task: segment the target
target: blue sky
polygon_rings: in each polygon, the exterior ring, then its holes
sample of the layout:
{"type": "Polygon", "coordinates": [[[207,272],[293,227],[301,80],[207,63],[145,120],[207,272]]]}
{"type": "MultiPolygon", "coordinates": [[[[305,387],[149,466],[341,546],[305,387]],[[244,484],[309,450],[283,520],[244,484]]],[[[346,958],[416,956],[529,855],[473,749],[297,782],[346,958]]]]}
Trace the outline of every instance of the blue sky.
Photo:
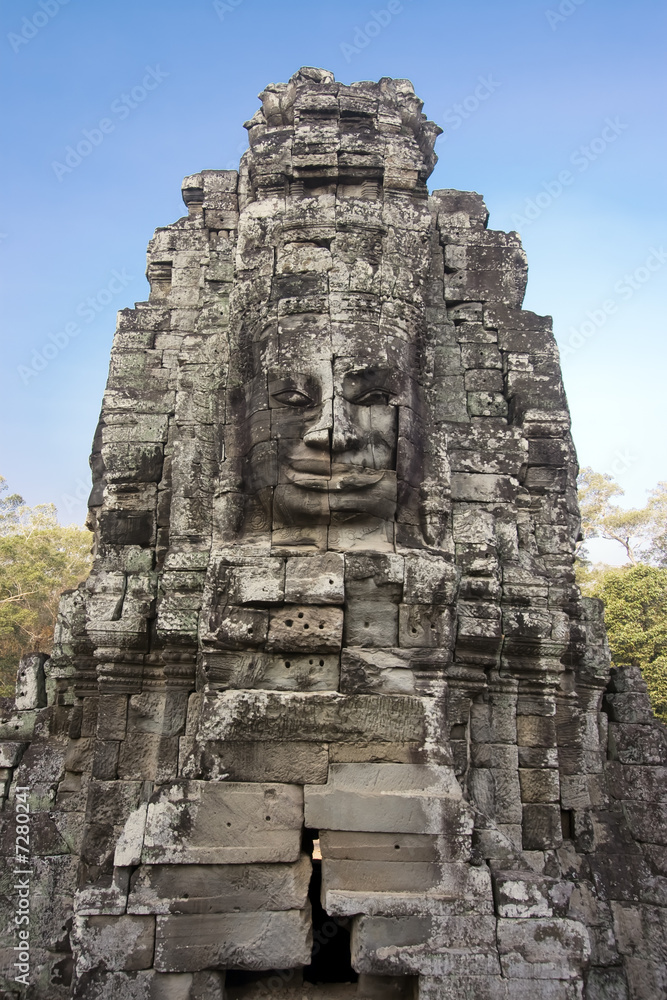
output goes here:
{"type": "Polygon", "coordinates": [[[429,117],[445,127],[429,186],[480,191],[488,202],[491,228],[520,230],[531,266],[525,307],[554,316],[580,463],[617,474],[630,504],[643,504],[648,489],[667,476],[665,362],[666,223],[664,30],[667,13],[661,0],[639,0],[632,6],[613,0],[467,0],[386,0],[324,4],[299,0],[117,0],[112,5],[70,0],[5,0],[0,17],[3,137],[3,206],[0,216],[2,323],[0,390],[0,472],[29,503],[56,502],[62,521],[83,521],[89,479],[88,456],[105,383],[116,310],[146,298],[145,247],[154,230],[182,216],[181,177],[204,168],[234,168],[247,142],[242,124],[259,106],[255,96],[269,82],[285,81],[301,64],[327,67],[343,82],[392,76],[411,79],[429,117]],[[79,163],[65,152],[84,140],[88,130],[91,150],[79,163]]]}

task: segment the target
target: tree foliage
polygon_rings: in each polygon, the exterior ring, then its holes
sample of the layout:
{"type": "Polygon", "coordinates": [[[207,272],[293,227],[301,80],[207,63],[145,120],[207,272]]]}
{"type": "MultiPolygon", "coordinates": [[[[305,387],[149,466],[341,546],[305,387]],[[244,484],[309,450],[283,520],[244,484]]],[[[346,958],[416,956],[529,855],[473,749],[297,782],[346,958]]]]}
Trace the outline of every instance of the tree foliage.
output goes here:
{"type": "Polygon", "coordinates": [[[612,499],[623,495],[624,491],[609,474],[596,472],[589,466],[580,471],[578,479],[578,492],[581,515],[581,525],[582,541],[578,555],[585,561],[586,557],[585,542],[597,537],[615,541],[622,545],[628,559],[633,566],[646,561],[658,565],[667,565],[667,482],[660,482],[650,494],[647,504],[642,508],[620,508],[612,499]]]}
{"type": "Polygon", "coordinates": [[[15,494],[5,497],[1,495],[7,492],[8,488],[5,477],[0,476],[0,536],[5,534],[18,522],[18,516],[17,511],[25,504],[23,499],[19,494],[15,494]]]}
{"type": "Polygon", "coordinates": [[[577,576],[583,593],[603,599],[605,609],[605,621],[613,663],[617,665],[634,664],[640,667],[647,685],[655,714],[667,724],[667,482],[660,482],[650,493],[646,506],[638,509],[622,509],[612,501],[624,492],[611,476],[596,472],[588,467],[582,470],[578,480],[583,542],[579,554],[577,576]],[[613,540],[622,545],[629,562],[626,566],[591,565],[586,558],[585,541],[596,537],[613,540]]]}
{"type": "MultiPolygon", "coordinates": [[[[90,532],[76,525],[63,526],[58,523],[56,509],[52,504],[27,507],[18,493],[10,496],[0,496],[0,694],[12,693],[18,661],[23,654],[35,651],[50,652],[60,593],[64,590],[75,586],[88,575],[91,563],[90,550],[90,532]]],[[[0,495],[7,492],[6,481],[0,476],[0,495]]]]}
{"type": "Polygon", "coordinates": [[[660,566],[667,567],[667,481],[660,481],[655,489],[651,491],[647,505],[648,515],[647,521],[650,541],[648,555],[652,562],[660,566]]]}
{"type": "Polygon", "coordinates": [[[581,531],[583,544],[580,554],[585,556],[585,543],[588,539],[599,537],[619,542],[625,550],[627,557],[634,566],[638,563],[637,549],[647,517],[644,510],[619,508],[613,501],[614,497],[623,495],[624,491],[609,474],[595,472],[591,467],[586,467],[580,471],[578,478],[578,491],[581,516],[581,531]]]}
{"type": "Polygon", "coordinates": [[[617,665],[632,664],[640,667],[648,688],[655,714],[667,723],[667,569],[641,564],[636,566],[613,568],[600,572],[590,591],[592,595],[601,598],[605,607],[605,621],[613,663],[617,665]]]}

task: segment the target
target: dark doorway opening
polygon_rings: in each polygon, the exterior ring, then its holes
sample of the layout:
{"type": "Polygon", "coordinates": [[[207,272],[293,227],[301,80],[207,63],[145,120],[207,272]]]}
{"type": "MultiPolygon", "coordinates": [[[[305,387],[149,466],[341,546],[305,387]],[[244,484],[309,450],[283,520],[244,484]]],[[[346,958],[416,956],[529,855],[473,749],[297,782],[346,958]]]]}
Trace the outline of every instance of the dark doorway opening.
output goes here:
{"type": "Polygon", "coordinates": [[[352,967],[351,962],[349,919],[329,916],[323,908],[320,900],[322,881],[322,863],[318,850],[314,849],[319,838],[318,830],[304,829],[303,848],[312,858],[313,870],[308,894],[312,909],[313,939],[313,948],[310,965],[306,966],[303,971],[304,981],[311,983],[356,983],[359,977],[352,967]]]}

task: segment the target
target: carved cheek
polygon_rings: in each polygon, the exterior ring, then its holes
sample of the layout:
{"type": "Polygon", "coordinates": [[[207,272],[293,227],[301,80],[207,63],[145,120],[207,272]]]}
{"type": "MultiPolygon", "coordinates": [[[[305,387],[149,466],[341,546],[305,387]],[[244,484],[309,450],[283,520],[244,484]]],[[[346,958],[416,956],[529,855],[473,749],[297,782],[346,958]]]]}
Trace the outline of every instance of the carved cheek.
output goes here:
{"type": "Polygon", "coordinates": [[[371,429],[371,439],[376,468],[395,468],[397,439],[398,407],[381,405],[368,407],[370,417],[371,429]]]}
{"type": "Polygon", "coordinates": [[[371,413],[371,408],[367,406],[361,406],[349,404],[350,410],[350,420],[353,425],[357,435],[360,445],[367,445],[370,441],[372,432],[371,413]]]}
{"type": "Polygon", "coordinates": [[[332,438],[334,451],[343,452],[347,451],[360,452],[370,448],[371,426],[369,408],[352,403],[337,395],[334,399],[333,416],[333,433],[332,438]]]}
{"type": "Polygon", "coordinates": [[[301,407],[292,407],[286,406],[271,410],[271,437],[283,440],[301,441],[310,423],[313,419],[314,410],[301,407]]]}
{"type": "Polygon", "coordinates": [[[330,476],[330,460],[329,429],[331,422],[329,401],[328,410],[326,405],[309,408],[286,407],[272,410],[272,437],[276,439],[278,450],[279,482],[291,482],[291,472],[309,472],[314,475],[330,476]]]}

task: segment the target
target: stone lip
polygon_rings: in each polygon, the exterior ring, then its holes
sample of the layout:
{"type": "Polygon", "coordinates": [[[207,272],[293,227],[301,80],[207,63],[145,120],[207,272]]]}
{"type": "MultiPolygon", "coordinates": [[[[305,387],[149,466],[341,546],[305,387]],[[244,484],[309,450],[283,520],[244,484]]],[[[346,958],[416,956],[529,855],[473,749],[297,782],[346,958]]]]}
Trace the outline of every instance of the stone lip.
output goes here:
{"type": "Polygon", "coordinates": [[[385,476],[385,471],[370,469],[363,467],[350,467],[344,466],[337,472],[332,471],[332,476],[316,476],[290,469],[286,470],[286,479],[303,489],[328,492],[339,492],[360,490],[378,484],[385,476]]]}

